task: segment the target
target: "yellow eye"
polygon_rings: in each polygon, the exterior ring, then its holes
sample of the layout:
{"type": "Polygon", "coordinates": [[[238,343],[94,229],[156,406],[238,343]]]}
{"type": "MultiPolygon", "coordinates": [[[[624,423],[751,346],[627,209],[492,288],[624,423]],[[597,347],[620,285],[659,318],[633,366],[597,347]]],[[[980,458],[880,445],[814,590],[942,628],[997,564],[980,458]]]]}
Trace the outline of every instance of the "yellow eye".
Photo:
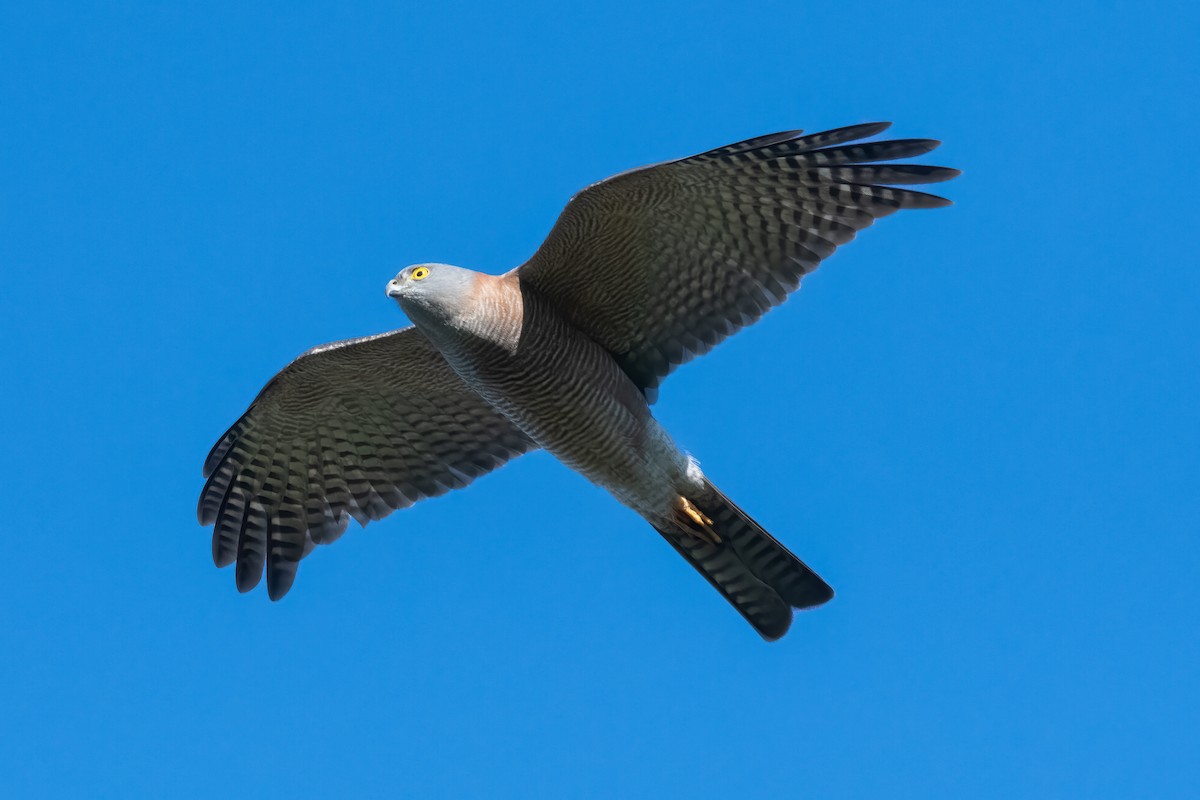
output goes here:
{"type": "Polygon", "coordinates": [[[410,276],[412,280],[421,280],[425,278],[430,274],[430,270],[425,267],[418,267],[413,270],[410,276]]]}

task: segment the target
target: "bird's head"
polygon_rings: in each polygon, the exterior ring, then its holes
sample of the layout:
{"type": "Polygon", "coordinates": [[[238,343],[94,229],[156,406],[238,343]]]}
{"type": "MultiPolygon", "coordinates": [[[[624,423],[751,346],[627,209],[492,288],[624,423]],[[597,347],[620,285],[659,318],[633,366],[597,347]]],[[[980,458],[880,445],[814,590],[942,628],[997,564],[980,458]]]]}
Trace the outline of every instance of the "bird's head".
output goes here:
{"type": "Polygon", "coordinates": [[[446,264],[427,263],[409,266],[400,271],[386,286],[386,295],[395,299],[407,316],[419,325],[433,323],[452,324],[458,315],[469,307],[476,276],[473,271],[446,264]]]}

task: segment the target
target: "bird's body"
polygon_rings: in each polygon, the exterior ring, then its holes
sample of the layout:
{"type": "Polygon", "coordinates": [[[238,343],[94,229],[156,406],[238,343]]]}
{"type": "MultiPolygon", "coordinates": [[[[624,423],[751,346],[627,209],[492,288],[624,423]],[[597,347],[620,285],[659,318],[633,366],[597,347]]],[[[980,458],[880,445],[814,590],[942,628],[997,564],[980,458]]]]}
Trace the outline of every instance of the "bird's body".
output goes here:
{"type": "Polygon", "coordinates": [[[516,269],[498,277],[444,264],[422,264],[404,269],[387,286],[415,327],[313,349],[278,374],[210,452],[198,513],[202,524],[214,523],[213,556],[219,567],[237,561],[237,586],[248,592],[266,571],[269,595],[276,600],[290,589],[301,557],[342,534],[351,515],[364,524],[421,499],[460,487],[521,453],[541,447],[609,492],[644,518],[768,640],[784,635],[794,609],[819,605],[833,596],[827,584],[717,489],[650,413],[660,382],[675,366],[707,350],[787,297],[807,272],[872,221],[898,209],[946,206],[944,198],[874,183],[926,183],[954,177],[956,170],[918,165],[869,163],[925,153],[938,144],[930,139],[850,143],[887,127],[871,123],[801,137],[799,130],[762,136],[672,162],[626,172],[589,187],[572,199],[537,254],[516,269]]]}
{"type": "MultiPolygon", "coordinates": [[[[689,476],[690,461],[653,417],[645,396],[607,351],[565,320],[554,305],[523,285],[516,271],[497,277],[443,264],[421,265],[432,272],[426,280],[432,282],[452,271],[470,288],[454,306],[454,314],[426,306],[397,289],[395,295],[417,329],[436,345],[458,377],[544,449],[648,519],[663,522],[671,515],[672,504],[681,491],[699,491],[701,484],[694,466],[689,476]]],[[[402,286],[414,267],[401,273],[396,282],[402,286]]]]}

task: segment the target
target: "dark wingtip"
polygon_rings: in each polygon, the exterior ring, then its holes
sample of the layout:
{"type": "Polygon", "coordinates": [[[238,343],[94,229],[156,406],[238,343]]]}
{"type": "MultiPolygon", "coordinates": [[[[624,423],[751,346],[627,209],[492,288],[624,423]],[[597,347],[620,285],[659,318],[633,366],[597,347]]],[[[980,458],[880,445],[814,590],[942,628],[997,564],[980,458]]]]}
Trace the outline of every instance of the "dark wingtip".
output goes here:
{"type": "Polygon", "coordinates": [[[291,589],[295,579],[295,571],[279,570],[281,571],[274,571],[269,575],[267,580],[268,596],[271,601],[278,601],[284,597],[291,589]]]}
{"type": "MultiPolygon", "coordinates": [[[[961,169],[937,166],[929,166],[921,168],[924,174],[920,176],[920,182],[929,183],[942,182],[951,180],[961,175],[961,169]]],[[[894,165],[899,169],[907,165],[894,165]]],[[[912,165],[914,170],[921,165],[912,165]]],[[[914,180],[911,182],[915,183],[918,181],[914,180]]]]}
{"type": "Polygon", "coordinates": [[[240,559],[237,564],[235,581],[237,588],[240,593],[245,593],[249,592],[255,588],[261,580],[262,576],[262,564],[251,564],[249,559],[240,559]]]}
{"type": "Polygon", "coordinates": [[[953,205],[952,201],[944,197],[927,193],[909,190],[898,190],[895,192],[900,193],[900,208],[907,209],[924,209],[941,208],[953,205]]]}
{"type": "Polygon", "coordinates": [[[233,550],[222,546],[220,540],[219,534],[214,530],[212,542],[212,554],[214,565],[218,568],[224,568],[234,563],[235,559],[235,554],[233,550]]]}
{"type": "Polygon", "coordinates": [[[848,125],[812,134],[811,138],[829,138],[834,141],[830,143],[840,143],[865,139],[877,135],[890,128],[893,123],[889,121],[875,121],[848,125]]]}
{"type": "Polygon", "coordinates": [[[924,138],[906,139],[889,140],[888,143],[894,146],[906,145],[905,151],[894,155],[890,155],[880,160],[892,160],[904,158],[911,158],[927,154],[938,148],[943,143],[939,140],[924,138]]]}

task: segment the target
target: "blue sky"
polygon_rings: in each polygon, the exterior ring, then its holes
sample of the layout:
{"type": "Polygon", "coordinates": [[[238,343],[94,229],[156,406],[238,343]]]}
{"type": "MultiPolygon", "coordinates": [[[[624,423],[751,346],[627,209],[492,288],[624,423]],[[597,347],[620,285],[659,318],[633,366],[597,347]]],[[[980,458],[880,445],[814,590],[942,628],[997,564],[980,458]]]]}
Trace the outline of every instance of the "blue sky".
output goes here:
{"type": "Polygon", "coordinates": [[[8,4],[0,12],[0,301],[4,488],[10,504],[0,637],[0,795],[18,797],[138,796],[699,797],[1194,797],[1198,780],[1200,545],[1197,215],[1197,11],[1185,3],[791,3],[447,4],[64,3],[8,4]],[[894,135],[944,139],[931,161],[966,170],[944,189],[954,208],[891,216],[834,256],[785,306],[667,381],[655,413],[725,491],[827,578],[839,595],[768,646],[636,516],[543,453],[522,458],[464,491],[413,507],[310,556],[284,602],[236,593],[231,570],[217,571],[193,512],[204,454],[274,372],[310,345],[403,325],[382,287],[401,265],[437,259],[498,273],[528,257],[574,190],[617,171],[786,127],[820,128],[892,118],[894,135]],[[596,538],[620,558],[594,561],[596,538]]]}

